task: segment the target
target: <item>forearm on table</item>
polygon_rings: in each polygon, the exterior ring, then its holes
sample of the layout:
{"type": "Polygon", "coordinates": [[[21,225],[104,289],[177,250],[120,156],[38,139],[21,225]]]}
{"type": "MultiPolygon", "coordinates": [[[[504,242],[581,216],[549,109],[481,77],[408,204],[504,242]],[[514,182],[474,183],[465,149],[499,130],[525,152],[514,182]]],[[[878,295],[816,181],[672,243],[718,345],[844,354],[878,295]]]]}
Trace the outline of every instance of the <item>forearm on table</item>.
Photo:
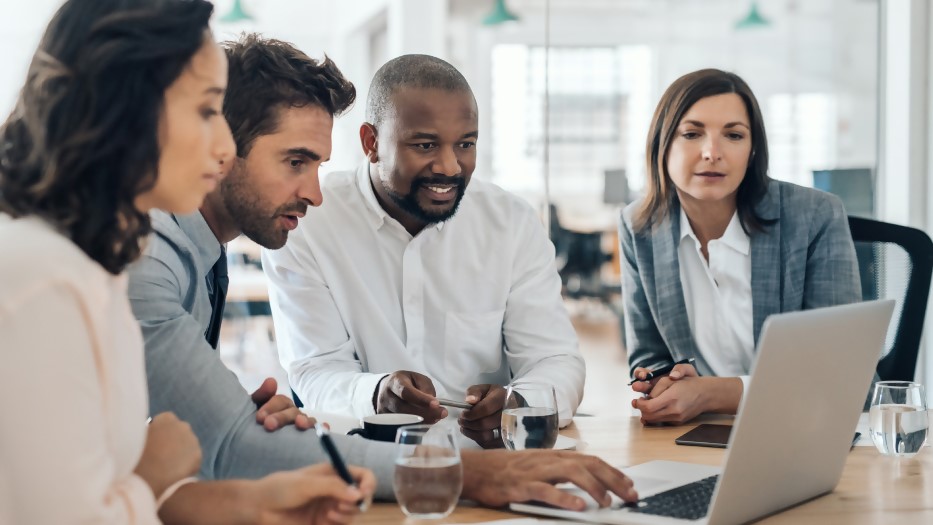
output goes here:
{"type": "Polygon", "coordinates": [[[241,480],[198,482],[185,485],[178,489],[159,509],[159,516],[165,525],[223,525],[254,524],[259,522],[259,510],[261,502],[256,499],[253,482],[241,480]]]}
{"type": "MultiPolygon", "coordinates": [[[[329,456],[323,450],[317,437],[313,432],[299,431],[292,425],[270,433],[255,423],[245,421],[230,432],[230,437],[221,448],[216,458],[214,470],[218,479],[248,478],[255,479],[278,471],[292,470],[313,464],[330,462],[329,456]]],[[[377,479],[376,497],[382,499],[391,498],[393,494],[392,483],[396,450],[394,443],[383,443],[356,437],[332,434],[332,438],[347,464],[362,466],[373,471],[377,479]]]]}
{"type": "Polygon", "coordinates": [[[706,389],[705,412],[724,414],[736,414],[744,391],[744,386],[740,377],[701,377],[696,379],[706,382],[708,385],[706,389]]]}
{"type": "Polygon", "coordinates": [[[463,486],[461,495],[462,499],[475,500],[484,484],[488,482],[488,477],[497,475],[497,472],[487,471],[489,466],[481,460],[482,451],[474,450],[461,450],[461,460],[463,468],[463,486]]]}

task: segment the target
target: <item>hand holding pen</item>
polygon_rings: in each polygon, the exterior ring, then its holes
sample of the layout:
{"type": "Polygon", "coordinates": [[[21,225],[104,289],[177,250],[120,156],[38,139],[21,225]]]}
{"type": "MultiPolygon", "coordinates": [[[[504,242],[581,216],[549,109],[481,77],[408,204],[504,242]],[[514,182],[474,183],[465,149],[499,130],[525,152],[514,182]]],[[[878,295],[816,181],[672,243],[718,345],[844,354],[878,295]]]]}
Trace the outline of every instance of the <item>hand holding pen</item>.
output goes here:
{"type": "MultiPolygon", "coordinates": [[[[328,456],[334,469],[343,481],[348,485],[359,489],[359,485],[349,471],[333,441],[330,436],[328,429],[323,423],[316,423],[314,427],[323,449],[328,456]]],[[[365,511],[368,507],[368,500],[364,498],[358,501],[357,505],[360,511],[365,511]]]]}
{"type": "MultiPolygon", "coordinates": [[[[687,358],[657,369],[649,370],[646,375],[642,378],[635,377],[628,385],[631,386],[638,381],[648,381],[671,373],[677,365],[686,364],[693,366],[695,362],[695,358],[687,358]]],[[[636,369],[635,375],[638,376],[638,369],[636,369]]]]}

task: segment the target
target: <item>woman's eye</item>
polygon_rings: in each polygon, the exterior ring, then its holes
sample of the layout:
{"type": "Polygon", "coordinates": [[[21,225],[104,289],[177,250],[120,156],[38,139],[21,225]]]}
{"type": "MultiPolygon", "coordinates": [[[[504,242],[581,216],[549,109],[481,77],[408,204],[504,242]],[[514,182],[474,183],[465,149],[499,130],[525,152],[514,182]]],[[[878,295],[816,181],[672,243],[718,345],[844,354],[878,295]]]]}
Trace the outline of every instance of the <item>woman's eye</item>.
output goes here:
{"type": "Polygon", "coordinates": [[[201,114],[204,119],[209,119],[219,114],[220,113],[216,110],[212,108],[205,108],[201,110],[201,114]]]}
{"type": "Polygon", "coordinates": [[[699,133],[690,131],[688,132],[683,132],[682,137],[689,140],[692,139],[699,137],[699,133]]]}
{"type": "Polygon", "coordinates": [[[740,140],[744,138],[744,135],[740,133],[729,133],[728,137],[733,140],[740,140]]]}

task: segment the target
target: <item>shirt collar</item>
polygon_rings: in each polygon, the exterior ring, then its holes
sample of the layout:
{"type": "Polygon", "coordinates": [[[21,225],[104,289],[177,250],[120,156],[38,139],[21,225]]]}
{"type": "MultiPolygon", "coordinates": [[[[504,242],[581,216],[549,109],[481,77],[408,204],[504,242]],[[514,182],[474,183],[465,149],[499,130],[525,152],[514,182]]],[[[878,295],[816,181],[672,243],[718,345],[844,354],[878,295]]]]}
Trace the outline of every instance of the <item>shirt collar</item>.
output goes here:
{"type": "MultiPolygon", "coordinates": [[[[719,239],[722,243],[743,255],[749,255],[750,251],[750,239],[742,227],[737,211],[733,215],[722,237],[719,239]]],[[[685,237],[689,237],[698,243],[699,242],[682,207],[680,209],[680,222],[681,242],[685,237]]]]}
{"type": "Polygon", "coordinates": [[[191,240],[197,247],[199,257],[204,268],[210,270],[218,260],[221,254],[221,244],[213,233],[200,211],[195,212],[187,215],[172,215],[173,218],[180,228],[191,240]]]}
{"type": "Polygon", "coordinates": [[[373,189],[370,172],[370,162],[365,158],[357,170],[357,184],[366,205],[371,224],[377,229],[383,225],[388,215],[378,202],[373,189]]]}
{"type": "MultiPolygon", "coordinates": [[[[357,184],[369,211],[370,222],[375,229],[379,229],[386,221],[386,219],[392,219],[380,204],[375,194],[371,177],[371,165],[369,161],[365,159],[357,169],[357,184]]],[[[445,222],[439,222],[432,225],[439,231],[443,229],[445,222]]]]}

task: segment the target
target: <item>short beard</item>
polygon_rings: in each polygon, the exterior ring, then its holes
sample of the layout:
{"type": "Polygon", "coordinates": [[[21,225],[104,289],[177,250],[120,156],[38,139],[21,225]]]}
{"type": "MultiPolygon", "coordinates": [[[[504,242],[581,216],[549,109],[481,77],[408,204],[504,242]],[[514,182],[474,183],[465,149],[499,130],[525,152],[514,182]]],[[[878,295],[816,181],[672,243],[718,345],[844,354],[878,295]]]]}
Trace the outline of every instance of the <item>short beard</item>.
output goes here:
{"type": "Polygon", "coordinates": [[[446,221],[455,215],[465,194],[466,182],[464,178],[460,177],[452,178],[444,177],[442,178],[416,178],[412,180],[411,186],[407,195],[400,194],[383,183],[384,189],[393,202],[403,211],[424,224],[434,224],[446,221]],[[450,191],[457,191],[457,196],[451,209],[447,211],[437,213],[426,210],[418,203],[417,194],[420,187],[432,184],[433,183],[450,184],[455,183],[456,187],[450,191]]]}
{"type": "Polygon", "coordinates": [[[291,210],[303,213],[307,205],[295,204],[274,210],[261,199],[259,192],[250,186],[248,174],[240,168],[235,168],[221,183],[220,193],[227,211],[242,233],[261,246],[270,249],[279,249],[285,245],[288,235],[288,231],[279,227],[277,223],[277,217],[281,214],[291,210]]]}

